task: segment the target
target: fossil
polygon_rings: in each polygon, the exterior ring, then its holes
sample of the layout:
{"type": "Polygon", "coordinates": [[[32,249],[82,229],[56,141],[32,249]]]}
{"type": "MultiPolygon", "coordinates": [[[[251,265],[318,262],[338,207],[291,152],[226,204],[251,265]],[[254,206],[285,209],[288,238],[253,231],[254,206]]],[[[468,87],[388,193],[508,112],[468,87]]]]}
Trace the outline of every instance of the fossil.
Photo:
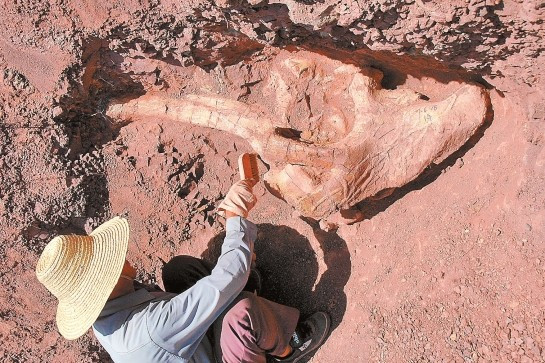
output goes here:
{"type": "Polygon", "coordinates": [[[489,105],[488,93],[478,84],[461,84],[458,90],[441,100],[433,102],[425,99],[415,91],[407,89],[385,89],[381,88],[382,71],[367,67],[361,68],[306,51],[279,53],[271,62],[270,73],[260,91],[269,104],[277,105],[273,109],[216,96],[189,94],[174,97],[161,93],[148,93],[135,99],[114,101],[108,106],[107,116],[127,122],[153,118],[184,122],[225,131],[243,137],[270,167],[264,178],[269,189],[299,211],[302,215],[318,219],[325,219],[367,198],[380,196],[415,179],[430,164],[440,162],[462,146],[484,122],[489,105]]]}

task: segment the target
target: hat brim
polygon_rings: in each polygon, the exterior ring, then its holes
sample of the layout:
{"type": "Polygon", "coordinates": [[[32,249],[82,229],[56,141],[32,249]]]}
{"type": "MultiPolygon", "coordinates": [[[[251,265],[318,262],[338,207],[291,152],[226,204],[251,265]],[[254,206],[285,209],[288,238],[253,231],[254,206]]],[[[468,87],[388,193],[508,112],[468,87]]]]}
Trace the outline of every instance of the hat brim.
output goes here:
{"type": "Polygon", "coordinates": [[[88,330],[97,319],[119,279],[125,260],[128,247],[129,235],[129,226],[127,221],[122,218],[116,217],[96,228],[90,235],[92,243],[82,243],[80,247],[84,249],[85,261],[79,261],[83,280],[69,297],[59,301],[56,317],[58,329],[62,336],[70,340],[78,338],[88,330]]]}

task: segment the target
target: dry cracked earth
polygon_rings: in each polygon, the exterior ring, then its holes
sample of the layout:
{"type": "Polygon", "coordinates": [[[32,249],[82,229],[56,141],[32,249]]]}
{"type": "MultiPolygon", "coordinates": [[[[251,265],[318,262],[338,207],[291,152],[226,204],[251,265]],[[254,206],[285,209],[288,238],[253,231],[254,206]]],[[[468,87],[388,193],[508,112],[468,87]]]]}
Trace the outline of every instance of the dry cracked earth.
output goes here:
{"type": "Polygon", "coordinates": [[[41,250],[52,237],[61,233],[87,233],[114,214],[127,216],[132,230],[128,257],[139,270],[139,280],[160,284],[161,265],[177,254],[189,254],[215,261],[222,238],[223,220],[213,211],[237,177],[236,160],[240,152],[259,151],[265,180],[255,191],[260,201],[250,217],[258,226],[257,265],[264,275],[264,297],[299,308],[305,315],[321,308],[333,317],[333,330],[325,343],[309,360],[317,362],[545,362],[545,100],[545,2],[536,0],[404,0],[333,0],[109,1],[5,1],[0,2],[0,239],[0,284],[0,360],[8,362],[107,362],[111,359],[90,333],[72,342],[62,339],[54,323],[56,301],[36,279],[34,269],[41,250]],[[182,114],[191,99],[215,101],[240,111],[234,123],[214,123],[210,109],[204,118],[182,114]],[[130,105],[149,98],[180,107],[181,113],[151,112],[141,109],[131,117],[112,112],[112,104],[130,105]],[[448,98],[472,89],[471,98],[448,98]],[[281,139],[281,154],[273,148],[272,140],[281,139]],[[346,141],[356,128],[361,136],[346,141]]]}

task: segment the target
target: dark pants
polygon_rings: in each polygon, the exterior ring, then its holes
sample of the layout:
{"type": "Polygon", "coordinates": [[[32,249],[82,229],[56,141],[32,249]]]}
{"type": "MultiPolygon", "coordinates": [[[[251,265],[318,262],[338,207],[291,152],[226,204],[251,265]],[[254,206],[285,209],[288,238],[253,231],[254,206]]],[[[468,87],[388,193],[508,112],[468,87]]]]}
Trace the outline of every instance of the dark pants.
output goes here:
{"type": "MultiPolygon", "coordinates": [[[[242,292],[225,310],[215,322],[213,327],[216,357],[218,361],[228,362],[266,362],[265,354],[280,355],[284,352],[294,331],[300,314],[297,309],[275,303],[248,292],[242,292]]],[[[205,261],[191,256],[176,256],[164,266],[162,275],[165,290],[169,292],[180,293],[193,286],[197,281],[211,273],[212,265],[205,261]]]]}

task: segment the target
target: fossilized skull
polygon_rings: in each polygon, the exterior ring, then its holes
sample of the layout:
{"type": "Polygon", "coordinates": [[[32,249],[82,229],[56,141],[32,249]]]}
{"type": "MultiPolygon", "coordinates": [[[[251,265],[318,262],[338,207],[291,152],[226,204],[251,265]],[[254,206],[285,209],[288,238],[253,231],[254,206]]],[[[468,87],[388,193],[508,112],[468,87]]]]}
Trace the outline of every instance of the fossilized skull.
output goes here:
{"type": "Polygon", "coordinates": [[[269,108],[248,104],[224,97],[189,94],[176,98],[157,93],[150,93],[123,103],[113,102],[106,112],[110,118],[134,121],[155,117],[210,127],[235,134],[246,139],[271,169],[264,176],[269,189],[284,199],[304,216],[322,219],[386,190],[404,185],[415,178],[430,164],[440,162],[462,146],[484,122],[489,104],[487,92],[481,86],[465,84],[446,98],[438,102],[425,101],[417,92],[405,89],[387,90],[381,88],[382,72],[372,68],[361,68],[306,51],[290,52],[282,51],[272,61],[270,74],[260,89],[263,99],[277,107],[269,108]]]}

